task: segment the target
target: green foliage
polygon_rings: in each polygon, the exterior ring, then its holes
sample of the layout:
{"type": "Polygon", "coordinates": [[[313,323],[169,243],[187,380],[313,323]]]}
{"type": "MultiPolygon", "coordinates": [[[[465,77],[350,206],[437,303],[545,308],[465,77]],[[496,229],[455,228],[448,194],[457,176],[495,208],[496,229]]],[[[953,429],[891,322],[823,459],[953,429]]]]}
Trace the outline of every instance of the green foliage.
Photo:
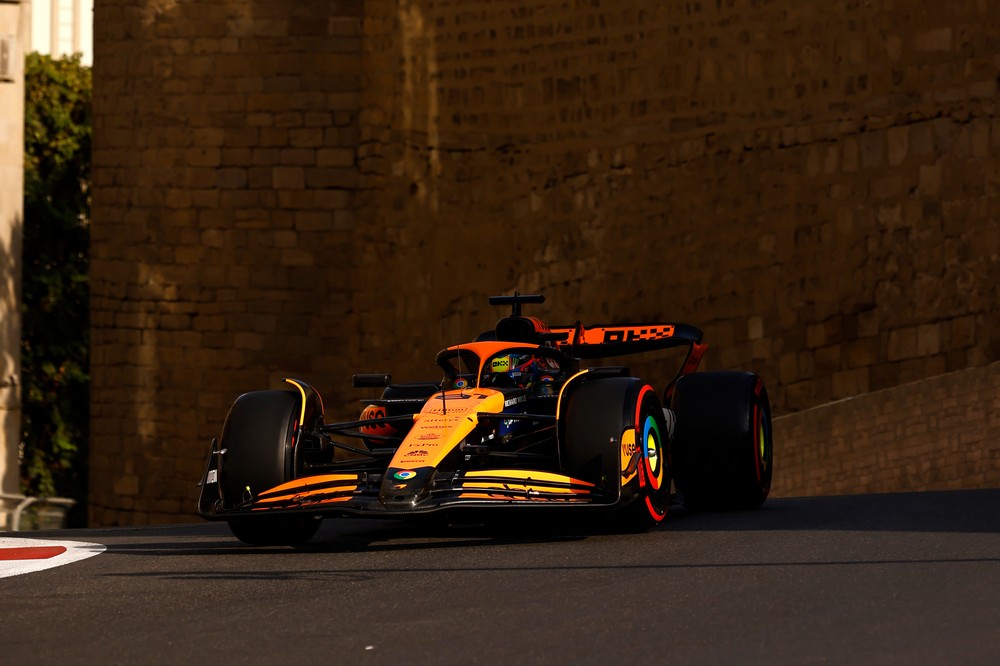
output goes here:
{"type": "Polygon", "coordinates": [[[91,70],[80,64],[79,56],[55,59],[35,53],[27,55],[25,73],[25,187],[23,253],[22,388],[23,432],[22,485],[28,494],[69,496],[83,502],[86,492],[86,457],[89,410],[89,319],[88,258],[90,202],[91,70]]]}

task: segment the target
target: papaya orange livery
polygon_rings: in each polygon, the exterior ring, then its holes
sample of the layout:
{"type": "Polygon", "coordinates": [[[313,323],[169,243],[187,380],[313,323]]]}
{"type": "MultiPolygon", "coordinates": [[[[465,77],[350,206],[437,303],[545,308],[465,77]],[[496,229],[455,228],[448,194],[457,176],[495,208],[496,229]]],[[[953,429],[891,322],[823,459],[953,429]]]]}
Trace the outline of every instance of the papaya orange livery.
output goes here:
{"type": "Polygon", "coordinates": [[[770,486],[772,451],[770,413],[763,381],[751,372],[697,372],[707,348],[697,327],[677,322],[550,326],[522,309],[545,302],[543,296],[515,294],[490,298],[490,304],[511,308],[492,328],[467,341],[445,347],[435,358],[436,372],[420,381],[393,382],[391,374],[366,370],[353,376],[354,387],[370,390],[353,418],[328,422],[319,392],[301,379],[285,379],[291,390],[255,390],[239,396],[230,409],[219,437],[213,440],[200,483],[199,511],[206,519],[227,521],[235,536],[246,543],[295,545],[310,539],[325,516],[402,518],[438,512],[487,512],[495,510],[557,516],[566,511],[597,511],[631,526],[660,523],[674,500],[703,506],[746,507],[764,502],[770,486]],[[645,380],[606,359],[675,348],[684,354],[675,376],[645,380]]]}

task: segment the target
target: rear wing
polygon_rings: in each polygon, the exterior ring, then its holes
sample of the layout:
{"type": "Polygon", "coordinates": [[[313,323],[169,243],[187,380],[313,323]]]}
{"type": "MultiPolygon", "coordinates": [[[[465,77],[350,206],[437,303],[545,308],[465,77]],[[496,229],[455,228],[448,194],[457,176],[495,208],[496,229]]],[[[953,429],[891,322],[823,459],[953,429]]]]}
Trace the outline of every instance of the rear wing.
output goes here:
{"type": "Polygon", "coordinates": [[[678,323],[645,324],[620,326],[598,326],[584,327],[579,321],[574,327],[552,327],[551,333],[556,345],[561,351],[579,359],[597,359],[688,346],[688,352],[682,365],[664,392],[664,401],[668,402],[678,378],[696,371],[708,346],[702,343],[702,331],[694,326],[678,323]]]}
{"type": "Polygon", "coordinates": [[[643,324],[619,326],[606,326],[602,325],[585,327],[578,322],[574,327],[558,326],[550,328],[552,337],[561,351],[580,359],[593,359],[646,352],[685,346],[696,347],[701,346],[702,331],[691,325],[676,323],[643,324]]]}
{"type": "Polygon", "coordinates": [[[550,327],[536,317],[522,315],[522,304],[537,304],[546,301],[542,295],[523,295],[516,291],[513,296],[490,296],[490,305],[512,305],[511,315],[498,321],[494,330],[481,333],[475,341],[496,340],[510,342],[520,342],[553,346],[569,356],[580,360],[605,358],[688,346],[688,353],[677,375],[669,384],[665,396],[669,396],[678,378],[696,370],[707,348],[702,342],[702,331],[696,327],[681,323],[632,324],[619,326],[601,325],[585,327],[579,320],[574,325],[550,327]]]}

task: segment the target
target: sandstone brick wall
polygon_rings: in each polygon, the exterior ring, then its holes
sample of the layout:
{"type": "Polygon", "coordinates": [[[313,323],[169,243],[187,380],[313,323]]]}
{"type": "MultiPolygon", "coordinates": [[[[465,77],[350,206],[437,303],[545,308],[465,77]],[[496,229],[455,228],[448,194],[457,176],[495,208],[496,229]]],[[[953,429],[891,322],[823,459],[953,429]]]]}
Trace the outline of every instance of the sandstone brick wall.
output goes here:
{"type": "Polygon", "coordinates": [[[98,0],[95,10],[94,183],[92,243],[92,432],[90,470],[90,519],[96,524],[168,521],[193,512],[194,486],[211,438],[218,435],[227,407],[241,391],[276,386],[287,372],[330,388],[350,331],[345,321],[351,292],[351,235],[355,224],[352,199],[358,180],[355,160],[360,82],[360,3],[237,1],[161,2],[98,0]]]}
{"type": "Polygon", "coordinates": [[[777,418],[774,423],[775,461],[773,496],[804,496],[1000,487],[1000,362],[983,367],[964,370],[848,399],[777,418]]]}
{"type": "MultiPolygon", "coordinates": [[[[434,377],[432,355],[444,345],[490,327],[499,313],[485,305],[489,293],[542,291],[550,301],[534,311],[555,323],[678,320],[701,325],[711,346],[705,367],[754,369],[765,375],[776,410],[784,413],[1000,359],[999,125],[996,104],[1000,57],[1000,8],[987,0],[802,3],[798,0],[574,1],[329,0],[324,2],[97,0],[95,10],[94,367],[91,518],[102,523],[166,520],[189,514],[206,441],[218,432],[228,402],[243,390],[274,386],[283,373],[302,375],[323,390],[331,413],[348,414],[350,372],[388,370],[401,380],[434,377]]],[[[656,379],[672,362],[633,358],[634,370],[656,379]]]]}
{"type": "MultiPolygon", "coordinates": [[[[495,314],[483,305],[487,293],[542,290],[550,299],[543,311],[557,321],[685,320],[703,326],[712,347],[707,366],[756,368],[768,378],[778,409],[791,410],[999,359],[996,331],[1000,320],[1000,232],[997,225],[1000,126],[996,116],[1000,7],[987,1],[776,2],[507,2],[484,3],[370,1],[365,4],[365,79],[362,124],[359,275],[354,302],[366,335],[360,351],[380,349],[387,330],[408,330],[422,359],[446,338],[473,333],[495,314]]],[[[652,363],[637,366],[655,376],[661,368],[652,363]]]]}

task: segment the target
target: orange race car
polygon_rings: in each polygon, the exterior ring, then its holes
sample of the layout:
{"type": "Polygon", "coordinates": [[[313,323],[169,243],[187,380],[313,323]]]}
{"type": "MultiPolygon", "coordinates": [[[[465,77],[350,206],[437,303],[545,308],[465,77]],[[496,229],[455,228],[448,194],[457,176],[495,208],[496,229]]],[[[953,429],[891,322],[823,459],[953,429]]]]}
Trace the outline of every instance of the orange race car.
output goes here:
{"type": "Polygon", "coordinates": [[[471,342],[446,348],[436,356],[443,376],[440,382],[392,384],[389,374],[354,375],[354,386],[383,389],[352,422],[326,423],[320,393],[300,380],[286,378],[291,390],[255,391],[241,395],[230,408],[220,439],[214,441],[200,485],[199,513],[209,520],[226,520],[237,538],[249,544],[301,544],[313,537],[323,516],[399,517],[445,511],[599,510],[632,529],[662,521],[672,500],[672,487],[686,507],[742,508],[759,506],[768,496],[772,471],[771,411],[762,379],[750,372],[695,372],[705,351],[700,329],[680,323],[615,326],[548,326],[536,317],[522,315],[522,304],[544,302],[542,295],[515,295],[490,298],[491,305],[511,305],[512,313],[471,342]],[[621,367],[580,367],[583,361],[678,347],[688,349],[677,376],[658,389],[621,367]]]}

